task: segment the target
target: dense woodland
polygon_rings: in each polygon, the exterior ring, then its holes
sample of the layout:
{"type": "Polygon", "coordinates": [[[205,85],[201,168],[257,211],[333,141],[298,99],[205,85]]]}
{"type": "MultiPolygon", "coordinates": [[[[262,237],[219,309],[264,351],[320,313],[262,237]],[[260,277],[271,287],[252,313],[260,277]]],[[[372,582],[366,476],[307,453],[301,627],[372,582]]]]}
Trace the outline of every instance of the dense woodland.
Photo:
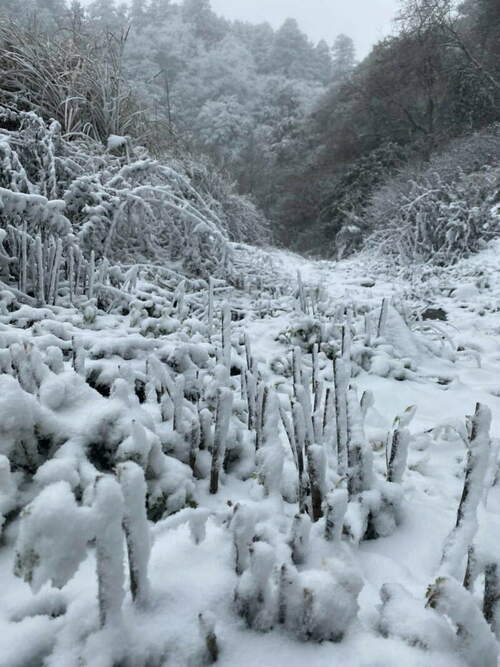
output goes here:
{"type": "MultiPolygon", "coordinates": [[[[155,0],[117,5],[111,0],[96,0],[83,8],[77,1],[69,5],[63,0],[2,1],[0,7],[5,17],[0,37],[3,78],[0,101],[59,121],[64,137],[84,135],[104,144],[110,134],[127,136],[157,156],[169,156],[202,164],[229,198],[229,191],[247,196],[245,201],[231,196],[232,207],[258,206],[253,216],[266,216],[274,240],[290,247],[336,256],[375,238],[389,251],[413,259],[447,255],[446,241],[467,223],[469,212],[483,187],[494,200],[498,184],[500,83],[500,7],[495,0],[471,0],[456,7],[450,0],[405,0],[395,21],[394,35],[377,44],[363,61],[357,64],[354,44],[349,37],[340,34],[333,44],[312,44],[292,18],[275,31],[270,26],[228,21],[212,12],[208,0],[155,0]],[[450,199],[457,202],[454,229],[424,231],[401,249],[397,228],[415,228],[415,217],[427,220],[450,199]],[[436,159],[451,165],[437,189],[432,176],[436,159]],[[403,206],[427,189],[435,191],[428,200],[409,211],[403,206]],[[392,210],[380,206],[380,193],[385,201],[391,191],[392,210]],[[396,212],[399,219],[392,228],[385,228],[396,212]],[[429,236],[426,250],[419,235],[429,236]]],[[[251,240],[266,240],[262,223],[251,240]]],[[[488,206],[479,213],[479,227],[488,220],[488,206]]]]}

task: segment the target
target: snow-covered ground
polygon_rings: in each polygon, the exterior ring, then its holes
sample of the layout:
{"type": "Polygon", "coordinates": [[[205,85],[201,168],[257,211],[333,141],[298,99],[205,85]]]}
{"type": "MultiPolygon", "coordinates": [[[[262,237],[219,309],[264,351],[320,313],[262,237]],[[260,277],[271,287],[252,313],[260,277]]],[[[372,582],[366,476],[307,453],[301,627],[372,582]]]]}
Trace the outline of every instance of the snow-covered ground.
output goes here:
{"type": "MultiPolygon", "coordinates": [[[[397,419],[417,408],[409,427],[411,437],[396,524],[387,536],[367,541],[355,533],[356,509],[347,510],[352,534],[326,542],[324,519],[313,523],[304,558],[295,564],[304,591],[313,590],[315,616],[342,616],[357,597],[359,608],[342,627],[343,640],[318,642],[300,634],[309,621],[302,615],[291,626],[259,619],[263,632],[249,626],[236,609],[249,584],[249,568],[241,575],[235,572],[235,507],[244,508],[253,537],[256,581],[263,572],[276,582],[282,564],[290,564],[289,534],[297,506],[296,469],[281,421],[270,419],[264,430],[264,444],[255,461],[248,435],[239,436],[233,422],[246,409],[236,392],[240,375],[223,379],[225,349],[217,328],[209,342],[206,321],[177,312],[151,319],[149,328],[140,314],[84,314],[70,307],[7,309],[5,300],[0,325],[0,394],[0,453],[6,454],[32,419],[50,435],[50,455],[32,480],[24,473],[14,472],[15,500],[7,485],[13,480],[1,472],[0,509],[9,516],[9,501],[21,507],[59,481],[61,503],[68,489],[83,494],[81,506],[61,506],[60,516],[49,516],[50,501],[39,510],[39,525],[25,515],[7,522],[0,551],[0,667],[194,666],[209,661],[205,640],[213,625],[219,651],[218,664],[225,667],[320,667],[338,664],[360,667],[456,667],[474,664],[492,667],[492,638],[480,622],[470,638],[456,639],[453,612],[443,614],[427,606],[426,591],[443,572],[443,548],[455,524],[463,488],[468,436],[465,421],[478,402],[490,408],[492,442],[475,540],[480,559],[498,560],[500,488],[496,483],[500,437],[500,242],[451,269],[396,276],[367,255],[340,262],[314,262],[285,252],[235,249],[240,272],[263,277],[263,291],[218,287],[215,291],[215,310],[227,302],[238,315],[231,324],[232,369],[245,354],[241,336],[247,333],[256,369],[278,400],[287,405],[292,392],[291,350],[301,346],[306,385],[312,372],[310,348],[320,327],[322,345],[318,370],[325,387],[332,385],[332,356],[338,349],[346,305],[352,328],[351,357],[358,396],[372,391],[374,404],[367,406],[364,427],[377,480],[386,478],[386,440],[397,419]],[[85,520],[76,511],[91,508],[103,522],[104,510],[92,495],[97,475],[85,468],[81,451],[107,439],[111,430],[119,447],[115,462],[150,455],[157,443],[167,455],[161,483],[166,500],[165,517],[152,524],[148,597],[143,605],[132,604],[127,580],[121,615],[100,629],[94,537],[89,527],[89,546],[56,558],[50,551],[65,543],[53,525],[66,535],[85,530],[85,520]],[[183,375],[187,393],[194,376],[203,386],[202,402],[214,407],[218,386],[231,385],[235,396],[228,440],[240,437],[235,465],[222,471],[218,494],[209,493],[210,452],[197,450],[193,476],[174,425],[176,405],[158,406],[150,392],[161,383],[161,370],[153,374],[154,358],[168,364],[173,393],[183,375]],[[12,572],[24,522],[28,546],[40,525],[47,563],[45,575],[37,562],[20,569],[41,584],[36,593],[12,572]],[[32,344],[41,357],[22,357],[34,372],[37,388],[32,395],[14,387],[6,348],[16,342],[29,345],[14,352],[21,357],[32,344]],[[399,584],[394,602],[382,609],[380,591],[385,584],[399,584]],[[44,581],[67,571],[75,573],[59,592],[44,581]],[[303,281],[307,313],[300,312],[296,271],[303,281]],[[93,384],[113,386],[110,398],[85,383],[94,371],[93,384]],[[144,377],[146,398],[140,403],[132,388],[144,377]],[[69,352],[76,345],[86,353],[72,365],[69,352]],[[383,299],[388,307],[380,336],[377,331],[383,299]],[[428,308],[437,309],[442,319],[421,319],[428,308]]],[[[325,484],[343,488],[342,478],[329,452],[325,484]]],[[[472,593],[481,606],[481,574],[472,593]]],[[[262,598],[272,594],[263,582],[262,598]]],[[[326,431],[322,447],[330,447],[326,431]]]]}

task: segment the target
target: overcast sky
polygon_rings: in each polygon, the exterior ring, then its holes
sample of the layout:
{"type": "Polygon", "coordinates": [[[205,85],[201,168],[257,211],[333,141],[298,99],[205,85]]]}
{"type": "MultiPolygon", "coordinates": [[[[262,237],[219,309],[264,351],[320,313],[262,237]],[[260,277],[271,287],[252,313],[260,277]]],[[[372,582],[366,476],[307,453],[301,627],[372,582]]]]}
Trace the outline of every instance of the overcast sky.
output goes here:
{"type": "Polygon", "coordinates": [[[315,42],[325,39],[330,45],[338,33],[344,33],[352,37],[356,45],[358,58],[365,57],[374,43],[391,32],[391,20],[397,11],[399,0],[211,0],[212,9],[227,18],[244,20],[256,23],[267,21],[274,27],[279,27],[287,17],[296,18],[302,30],[315,42]]]}

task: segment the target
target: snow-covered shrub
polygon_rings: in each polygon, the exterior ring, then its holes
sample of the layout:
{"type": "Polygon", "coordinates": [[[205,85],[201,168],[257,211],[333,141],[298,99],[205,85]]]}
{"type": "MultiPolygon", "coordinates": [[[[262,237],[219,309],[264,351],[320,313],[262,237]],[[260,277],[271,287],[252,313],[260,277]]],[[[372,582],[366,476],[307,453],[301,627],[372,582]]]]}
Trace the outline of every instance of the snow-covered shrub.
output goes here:
{"type": "Polygon", "coordinates": [[[319,642],[326,641],[340,642],[351,624],[356,619],[358,610],[358,597],[364,583],[354,569],[336,557],[325,562],[322,569],[312,569],[294,573],[293,566],[282,568],[280,580],[280,610],[284,617],[284,626],[300,639],[319,642]]]}
{"type": "Polygon", "coordinates": [[[363,585],[362,581],[356,571],[340,559],[332,558],[324,563],[322,569],[306,569],[299,571],[291,564],[284,564],[276,568],[276,555],[270,544],[258,541],[251,546],[249,567],[239,579],[235,593],[236,610],[251,628],[260,631],[269,631],[279,624],[294,636],[303,641],[341,641],[346,631],[357,616],[358,608],[357,599],[363,585]]]}
{"type": "Polygon", "coordinates": [[[46,581],[51,581],[54,586],[61,588],[72,578],[86,554],[87,543],[94,536],[93,516],[90,508],[78,505],[69,484],[63,480],[46,487],[23,511],[16,548],[15,572],[31,585],[36,593],[46,581]]]}
{"type": "Polygon", "coordinates": [[[41,32],[35,25],[24,29],[20,24],[4,19],[0,31],[0,67],[3,73],[0,89],[0,104],[19,103],[23,108],[36,109],[45,119],[52,118],[59,123],[64,134],[69,136],[83,134],[106,143],[109,137],[134,134],[139,135],[144,129],[144,115],[139,112],[139,108],[130,88],[123,79],[120,60],[126,38],[125,32],[116,36],[109,33],[102,40],[95,36],[81,40],[61,29],[51,35],[41,32]]]}
{"type": "Polygon", "coordinates": [[[478,522],[477,518],[478,506],[481,501],[484,491],[485,478],[489,461],[490,449],[490,440],[491,410],[485,405],[477,404],[474,416],[470,420],[470,439],[468,443],[467,461],[465,474],[464,487],[457,513],[456,525],[447,538],[444,548],[440,572],[444,576],[462,577],[463,562],[476,534],[478,522]]]}
{"type": "Polygon", "coordinates": [[[261,631],[270,631],[275,625],[277,614],[277,589],[273,583],[271,575],[275,566],[275,552],[271,545],[258,541],[251,546],[249,568],[245,570],[239,580],[235,593],[235,600],[237,612],[244,618],[249,627],[261,631]]]}
{"type": "Polygon", "coordinates": [[[369,246],[376,246],[382,253],[404,262],[431,262],[442,265],[447,265],[470,253],[478,251],[490,240],[498,235],[500,220],[495,208],[500,196],[500,143],[498,139],[498,130],[493,129],[491,139],[493,155],[484,154],[479,147],[474,151],[476,157],[472,160],[467,150],[459,151],[459,162],[454,161],[453,147],[423,167],[409,167],[377,191],[373,196],[366,212],[368,227],[373,232],[368,241],[369,246]]]}
{"type": "MultiPolygon", "coordinates": [[[[92,297],[93,270],[82,267],[79,252],[83,252],[88,264],[94,251],[96,259],[105,257],[110,260],[177,261],[188,271],[207,276],[218,269],[226,273],[229,263],[226,233],[216,212],[193,187],[185,173],[151,159],[132,147],[127,160],[112,155],[91,140],[80,139],[69,142],[60,136],[60,127],[54,122],[49,127],[35,113],[15,112],[2,108],[1,113],[2,125],[9,127],[13,124],[17,131],[1,130],[0,135],[10,180],[0,191],[0,221],[6,228],[9,224],[25,233],[15,245],[10,240],[9,250],[20,285],[24,290],[22,271],[27,258],[43,256],[44,250],[35,247],[35,236],[40,233],[42,244],[52,236],[62,243],[56,259],[76,271],[88,270],[87,296],[92,297]],[[33,147],[43,168],[33,169],[33,147]]],[[[45,285],[45,296],[53,299],[57,284],[57,275],[45,285]]]]}
{"type": "Polygon", "coordinates": [[[421,600],[415,599],[401,584],[383,584],[380,593],[382,603],[379,608],[380,614],[378,625],[379,632],[385,637],[398,637],[411,646],[419,647],[424,650],[435,650],[452,651],[456,650],[456,637],[449,625],[434,609],[424,606],[421,600]]]}
{"type": "MultiPolygon", "coordinates": [[[[213,192],[196,189],[190,174],[196,172],[194,159],[179,160],[166,157],[163,163],[153,159],[141,148],[129,141],[126,156],[116,155],[101,144],[78,133],[75,137],[63,136],[60,123],[54,121],[47,123],[35,113],[0,106],[0,156],[3,166],[0,176],[0,265],[4,281],[15,286],[41,303],[55,303],[62,287],[71,301],[84,296],[101,307],[127,301],[122,288],[136,286],[140,262],[146,271],[155,265],[172,266],[172,276],[179,270],[204,278],[217,275],[229,279],[233,276],[228,219],[236,226],[244,223],[215,198],[213,192]],[[123,273],[112,262],[129,262],[129,272],[123,273]]],[[[237,238],[246,239],[244,228],[237,238]]],[[[246,204],[241,202],[244,217],[246,204]]]]}
{"type": "MultiPolygon", "coordinates": [[[[351,388],[347,390],[346,403],[346,415],[347,437],[346,441],[347,457],[347,488],[350,495],[344,521],[344,531],[354,543],[364,539],[375,539],[392,534],[401,520],[401,507],[403,495],[401,481],[406,461],[405,441],[401,448],[391,451],[394,478],[388,481],[379,477],[375,471],[373,449],[364,432],[364,414],[355,389],[351,388]]],[[[408,438],[403,430],[403,439],[408,438]]]]}
{"type": "MultiPolygon", "coordinates": [[[[13,469],[25,470],[34,474],[39,466],[43,461],[39,446],[39,439],[37,433],[37,426],[40,422],[40,406],[31,394],[24,390],[18,381],[9,375],[0,375],[0,413],[1,417],[0,430],[0,454],[7,456],[13,469]]],[[[31,369],[28,365],[25,370],[30,372],[29,378],[31,379],[31,369]]]]}
{"type": "Polygon", "coordinates": [[[429,606],[450,620],[457,630],[457,641],[460,652],[468,663],[477,665],[481,667],[496,667],[498,650],[496,641],[474,598],[462,585],[452,578],[441,577],[430,587],[427,593],[429,606]]]}
{"type": "Polygon", "coordinates": [[[279,339],[282,342],[286,342],[294,346],[298,346],[311,353],[313,345],[322,343],[325,335],[324,329],[320,320],[312,316],[303,315],[299,318],[290,326],[280,334],[279,339]]]}
{"type": "Polygon", "coordinates": [[[216,210],[220,220],[231,241],[239,243],[250,243],[259,245],[268,241],[270,234],[267,221],[250,197],[235,194],[234,188],[221,173],[215,164],[211,163],[209,158],[203,156],[196,160],[182,159],[183,171],[186,171],[193,185],[211,204],[216,210]]]}

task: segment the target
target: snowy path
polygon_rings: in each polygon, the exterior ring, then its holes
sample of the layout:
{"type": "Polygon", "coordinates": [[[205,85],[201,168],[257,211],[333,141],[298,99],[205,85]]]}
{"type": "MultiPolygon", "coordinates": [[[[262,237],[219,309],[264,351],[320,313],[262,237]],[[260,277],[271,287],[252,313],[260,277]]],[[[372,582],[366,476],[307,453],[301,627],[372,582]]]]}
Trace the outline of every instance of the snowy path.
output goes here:
{"type": "MultiPolygon", "coordinates": [[[[186,508],[155,525],[150,575],[154,601],[150,609],[140,612],[126,604],[124,611],[130,667],[143,667],[142,646],[158,646],[157,658],[147,666],[190,667],[199,643],[195,619],[201,610],[214,613],[221,651],[220,667],[330,667],[337,664],[356,667],[467,667],[465,660],[443,648],[431,653],[377,633],[380,586],[391,582],[403,585],[424,607],[426,589],[436,576],[446,536],[453,527],[462,487],[465,448],[456,434],[478,401],[487,404],[493,413],[492,431],[495,447],[500,437],[500,270],[496,267],[499,244],[441,276],[417,285],[406,281],[394,281],[364,257],[338,263],[314,262],[281,252],[271,253],[281,281],[294,282],[297,269],[309,288],[318,287],[324,299],[355,304],[358,311],[376,311],[384,298],[403,299],[410,312],[428,305],[445,309],[448,320],[436,323],[440,329],[418,334],[419,340],[431,336],[434,351],[442,340],[442,355],[431,354],[428,348],[418,347],[412,377],[403,380],[363,371],[354,380],[359,392],[371,390],[376,402],[367,414],[367,433],[372,443],[382,442],[396,417],[412,404],[418,408],[410,429],[414,435],[427,434],[414,440],[404,481],[403,522],[391,536],[364,543],[353,554],[364,584],[360,597],[359,618],[340,644],[298,642],[279,629],[263,634],[248,630],[231,607],[236,579],[233,566],[232,545],[225,526],[237,501],[258,509],[263,533],[271,544],[295,512],[281,497],[264,497],[262,487],[253,477],[242,481],[228,475],[217,497],[208,495],[208,480],[197,481],[196,502],[210,512],[205,539],[194,547],[188,519],[193,510],[186,508]],[[454,355],[449,339],[460,351],[454,355]]],[[[77,646],[96,624],[94,555],[90,554],[57,599],[46,585],[38,595],[36,606],[29,586],[12,575],[14,526],[10,526],[0,550],[0,577],[4,588],[0,608],[0,667],[42,667],[39,656],[52,650],[55,638],[57,648],[43,667],[77,667],[77,646]],[[64,618],[39,614],[56,603],[68,608],[64,618]]],[[[273,316],[258,317],[259,304],[251,303],[243,293],[236,298],[254,312],[244,322],[257,360],[264,368],[285,350],[280,335],[300,316],[277,309],[273,316]]],[[[106,403],[101,396],[82,395],[60,418],[68,438],[89,418],[89,425],[106,403]]],[[[101,331],[88,331],[82,335],[89,344],[116,350],[133,334],[126,320],[109,318],[108,340],[101,340],[101,331]]],[[[97,632],[86,646],[85,659],[90,667],[108,667],[112,664],[110,635],[97,632]]],[[[497,485],[490,490],[486,509],[481,513],[483,525],[496,525],[500,510],[500,490],[497,485]]],[[[164,339],[142,338],[142,346],[163,354],[173,345],[167,335],[164,339]]],[[[320,552],[310,555],[316,567],[335,553],[320,552]]],[[[384,462],[383,450],[376,449],[375,465],[382,471],[384,462]]],[[[14,328],[4,326],[3,335],[12,337],[14,328]]],[[[15,329],[20,336],[30,338],[25,329],[15,329]]],[[[70,330],[72,317],[61,316],[70,330]]]]}
{"type": "MultiPolygon", "coordinates": [[[[492,411],[492,435],[500,439],[500,272],[498,259],[499,243],[477,257],[468,260],[448,274],[451,282],[439,280],[439,291],[434,283],[421,305],[445,309],[447,322],[436,322],[445,337],[464,348],[464,353],[453,361],[435,358],[424,359],[419,367],[420,380],[400,382],[367,374],[356,378],[355,382],[360,391],[371,390],[375,397],[375,409],[381,419],[376,428],[385,420],[386,427],[409,406],[416,405],[418,411],[410,429],[416,434],[441,425],[463,423],[465,415],[473,414],[476,402],[486,403],[492,411]],[[436,377],[446,377],[448,384],[442,385],[435,382],[436,377]],[[450,286],[459,288],[450,295],[450,286]]],[[[454,525],[456,512],[462,489],[464,447],[455,440],[449,444],[440,441],[431,451],[412,452],[405,487],[406,517],[394,535],[361,545],[361,565],[366,584],[361,596],[361,619],[369,626],[376,623],[380,587],[387,582],[399,583],[423,600],[427,588],[438,568],[445,539],[454,525]]],[[[320,287],[333,298],[345,301],[381,303],[384,298],[399,298],[412,290],[409,282],[397,282],[372,270],[367,272],[359,258],[342,262],[312,262],[293,256],[285,257],[282,263],[291,276],[299,269],[306,284],[320,287]],[[364,287],[368,280],[374,283],[373,287],[364,287]]],[[[429,658],[399,654],[396,647],[383,646],[383,656],[372,658],[369,653],[378,649],[366,637],[367,656],[363,655],[357,642],[348,654],[333,648],[330,657],[341,664],[356,665],[430,665],[429,658]]],[[[489,492],[487,505],[490,515],[500,515],[500,489],[496,487],[489,492]]],[[[273,659],[273,665],[290,665],[288,656],[278,659],[279,652],[273,659]]],[[[441,664],[439,657],[433,657],[432,665],[441,664]]],[[[456,664],[447,656],[442,664],[456,664]]]]}

